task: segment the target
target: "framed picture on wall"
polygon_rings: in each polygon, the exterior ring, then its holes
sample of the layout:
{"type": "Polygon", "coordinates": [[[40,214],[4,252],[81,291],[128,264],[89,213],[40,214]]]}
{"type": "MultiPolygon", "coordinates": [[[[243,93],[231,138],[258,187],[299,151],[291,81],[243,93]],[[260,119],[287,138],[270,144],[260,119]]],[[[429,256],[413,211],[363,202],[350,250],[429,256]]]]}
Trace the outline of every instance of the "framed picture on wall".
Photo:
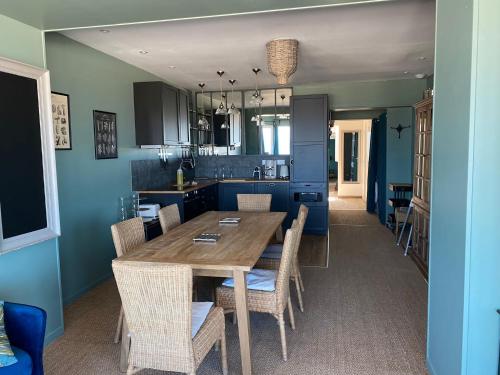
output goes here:
{"type": "Polygon", "coordinates": [[[117,132],[116,113],[107,112],[98,110],[93,111],[94,132],[95,154],[95,159],[107,159],[118,158],[117,139],[117,132]]]}
{"type": "Polygon", "coordinates": [[[51,96],[51,107],[54,132],[54,142],[56,150],[72,150],[71,139],[70,109],[69,100],[69,95],[52,91],[51,96]]]}

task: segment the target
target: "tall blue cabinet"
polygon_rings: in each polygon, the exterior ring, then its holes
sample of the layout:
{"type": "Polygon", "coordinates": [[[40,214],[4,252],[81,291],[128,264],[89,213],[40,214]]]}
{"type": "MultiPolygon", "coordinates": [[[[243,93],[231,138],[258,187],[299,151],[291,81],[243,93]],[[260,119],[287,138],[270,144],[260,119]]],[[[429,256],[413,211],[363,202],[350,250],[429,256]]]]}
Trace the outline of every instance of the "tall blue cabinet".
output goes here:
{"type": "Polygon", "coordinates": [[[289,199],[291,214],[296,217],[300,204],[305,204],[309,209],[309,214],[303,233],[321,235],[326,235],[328,231],[328,141],[329,137],[328,130],[328,95],[299,95],[291,97],[291,122],[292,126],[291,143],[291,175],[289,199]]]}

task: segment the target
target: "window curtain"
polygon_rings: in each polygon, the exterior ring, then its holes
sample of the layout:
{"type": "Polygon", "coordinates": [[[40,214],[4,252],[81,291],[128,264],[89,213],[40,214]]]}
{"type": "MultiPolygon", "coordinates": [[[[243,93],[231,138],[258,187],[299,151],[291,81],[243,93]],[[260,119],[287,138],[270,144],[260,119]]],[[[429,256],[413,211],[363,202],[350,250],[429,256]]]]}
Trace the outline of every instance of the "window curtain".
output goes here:
{"type": "Polygon", "coordinates": [[[367,192],[367,211],[370,213],[376,213],[376,205],[377,201],[376,197],[377,191],[376,187],[377,173],[377,166],[378,144],[378,139],[377,132],[379,128],[379,120],[373,118],[371,128],[370,149],[368,165],[367,192]]]}
{"type": "Polygon", "coordinates": [[[386,151],[387,145],[386,141],[387,121],[385,112],[379,118],[372,121],[368,170],[367,191],[367,211],[371,213],[377,213],[380,222],[385,225],[386,221],[386,151]]]}
{"type": "Polygon", "coordinates": [[[386,161],[387,141],[386,137],[387,129],[387,114],[385,113],[379,117],[378,121],[376,134],[377,138],[377,173],[376,171],[377,198],[376,211],[379,217],[380,222],[385,225],[386,221],[386,171],[386,161]]]}

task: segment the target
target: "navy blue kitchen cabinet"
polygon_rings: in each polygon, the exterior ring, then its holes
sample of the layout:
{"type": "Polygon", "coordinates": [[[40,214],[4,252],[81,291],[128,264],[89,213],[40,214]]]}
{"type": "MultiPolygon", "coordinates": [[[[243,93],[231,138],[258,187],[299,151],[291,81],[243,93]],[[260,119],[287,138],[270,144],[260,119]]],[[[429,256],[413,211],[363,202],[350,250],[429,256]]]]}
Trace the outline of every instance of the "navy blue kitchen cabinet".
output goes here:
{"type": "Polygon", "coordinates": [[[329,136],[328,129],[328,95],[300,95],[291,97],[291,177],[289,201],[291,217],[296,217],[300,204],[304,204],[309,207],[309,214],[304,229],[304,233],[311,234],[326,235],[328,231],[328,140],[329,136]]]}
{"type": "Polygon", "coordinates": [[[288,200],[289,185],[288,183],[276,182],[260,182],[255,184],[255,192],[259,194],[272,194],[271,211],[277,211],[288,212],[288,208],[289,198],[288,200]]]}
{"type": "Polygon", "coordinates": [[[238,211],[237,200],[237,194],[254,194],[254,183],[229,183],[225,182],[223,183],[219,183],[219,210],[224,211],[238,211]]]}

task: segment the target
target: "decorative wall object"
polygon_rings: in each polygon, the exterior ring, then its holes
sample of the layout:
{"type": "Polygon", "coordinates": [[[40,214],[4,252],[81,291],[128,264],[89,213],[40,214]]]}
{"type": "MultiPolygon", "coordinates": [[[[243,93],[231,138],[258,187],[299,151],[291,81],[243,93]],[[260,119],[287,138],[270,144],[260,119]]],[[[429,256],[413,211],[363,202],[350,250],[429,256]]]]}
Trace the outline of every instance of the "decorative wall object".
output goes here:
{"type": "Polygon", "coordinates": [[[297,67],[298,41],[294,39],[276,39],[266,43],[268,72],[275,76],[276,76],[278,84],[282,85],[287,84],[290,76],[296,71],[297,67]]]}
{"type": "Polygon", "coordinates": [[[70,109],[69,100],[69,95],[61,93],[53,92],[51,94],[51,105],[54,133],[55,150],[72,150],[71,139],[70,109]]]}
{"type": "Polygon", "coordinates": [[[117,132],[116,113],[94,110],[93,113],[94,125],[95,159],[109,159],[118,157],[117,138],[117,132]]]}

